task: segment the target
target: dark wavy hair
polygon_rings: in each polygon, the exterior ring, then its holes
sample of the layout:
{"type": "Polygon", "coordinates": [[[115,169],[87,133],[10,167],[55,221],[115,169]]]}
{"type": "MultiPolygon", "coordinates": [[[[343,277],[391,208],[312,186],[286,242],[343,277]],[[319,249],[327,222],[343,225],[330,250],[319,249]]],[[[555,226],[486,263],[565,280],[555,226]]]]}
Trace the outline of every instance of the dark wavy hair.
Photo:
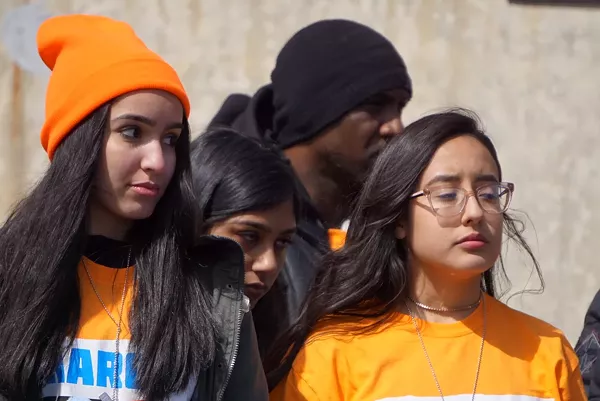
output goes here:
{"type": "MultiPolygon", "coordinates": [[[[423,172],[440,146],[452,138],[465,135],[475,138],[489,151],[497,165],[501,176],[501,168],[494,145],[482,129],[476,115],[466,110],[453,110],[427,116],[407,126],[403,134],[393,138],[378,158],[357,200],[350,218],[351,222],[345,245],[340,251],[332,252],[325,256],[318,274],[303,306],[298,320],[277,341],[269,358],[265,362],[270,388],[274,387],[288,372],[296,355],[317,323],[322,321],[333,322],[349,319],[371,318],[374,323],[355,329],[361,332],[370,332],[385,323],[391,312],[403,303],[408,291],[408,252],[405,242],[396,239],[395,230],[398,221],[407,218],[411,196],[415,192],[423,172]]],[[[538,263],[522,234],[524,225],[509,214],[504,213],[504,230],[508,238],[515,241],[530,258],[543,286],[543,281],[538,263]]],[[[509,283],[500,257],[499,263],[483,274],[481,280],[481,289],[492,297],[500,296],[499,280],[509,283]]]]}
{"type": "MultiPolygon", "coordinates": [[[[0,230],[0,361],[0,394],[10,399],[37,399],[44,384],[66,352],[65,341],[74,338],[79,326],[80,300],[77,267],[85,248],[88,203],[93,195],[93,183],[109,118],[110,103],[94,111],[67,136],[57,150],[47,172],[26,198],[16,206],[0,230]]],[[[164,399],[168,394],[182,390],[190,378],[213,361],[216,347],[216,327],[212,317],[209,296],[201,284],[198,269],[185,253],[195,244],[195,224],[196,216],[189,159],[190,135],[187,119],[183,116],[184,128],[176,146],[176,167],[171,181],[151,217],[135,222],[128,235],[135,263],[135,293],[130,315],[132,337],[130,345],[135,352],[134,365],[137,386],[146,400],[164,399]]]]}
{"type": "MultiPolygon", "coordinates": [[[[297,181],[291,166],[280,150],[257,140],[243,136],[232,129],[216,127],[200,135],[192,142],[191,161],[196,198],[201,211],[202,222],[200,226],[200,234],[204,234],[216,223],[227,219],[239,213],[268,210],[288,201],[293,201],[296,222],[300,217],[300,201],[297,181]]],[[[285,287],[282,280],[277,279],[268,293],[258,301],[252,312],[260,351],[263,356],[267,353],[276,337],[290,322],[285,314],[287,310],[286,305],[285,287]]]]}

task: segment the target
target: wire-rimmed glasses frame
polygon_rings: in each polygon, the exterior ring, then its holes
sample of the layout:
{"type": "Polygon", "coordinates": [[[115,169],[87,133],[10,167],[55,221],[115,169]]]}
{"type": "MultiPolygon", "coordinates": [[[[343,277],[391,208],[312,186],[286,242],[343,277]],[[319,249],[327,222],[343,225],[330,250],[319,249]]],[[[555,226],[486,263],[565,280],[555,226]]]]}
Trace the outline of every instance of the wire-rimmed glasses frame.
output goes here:
{"type": "Polygon", "coordinates": [[[461,214],[464,210],[468,200],[473,195],[483,211],[489,214],[500,214],[505,212],[509,208],[514,190],[514,184],[509,182],[501,182],[487,184],[480,186],[474,191],[468,191],[463,188],[452,187],[438,188],[432,189],[426,188],[411,195],[410,199],[414,199],[422,196],[426,197],[433,212],[440,217],[452,217],[461,214]],[[442,201],[440,199],[443,194],[454,194],[459,197],[453,204],[450,199],[442,201]],[[491,201],[484,203],[485,196],[491,201]],[[490,195],[495,196],[490,199],[490,195]],[[448,203],[444,207],[443,203],[448,203]],[[439,211],[444,209],[444,213],[439,211]],[[485,191],[491,191],[486,193],[485,191]]]}

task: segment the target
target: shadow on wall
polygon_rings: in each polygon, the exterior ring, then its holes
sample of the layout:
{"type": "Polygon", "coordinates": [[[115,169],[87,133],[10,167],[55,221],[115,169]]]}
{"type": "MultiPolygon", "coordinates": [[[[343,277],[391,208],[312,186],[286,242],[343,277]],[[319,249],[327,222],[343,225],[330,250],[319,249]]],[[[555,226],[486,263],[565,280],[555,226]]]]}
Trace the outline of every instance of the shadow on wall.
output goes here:
{"type": "Polygon", "coordinates": [[[553,6],[576,7],[600,7],[600,0],[508,0],[508,2],[512,4],[516,4],[538,6],[553,6]]]}

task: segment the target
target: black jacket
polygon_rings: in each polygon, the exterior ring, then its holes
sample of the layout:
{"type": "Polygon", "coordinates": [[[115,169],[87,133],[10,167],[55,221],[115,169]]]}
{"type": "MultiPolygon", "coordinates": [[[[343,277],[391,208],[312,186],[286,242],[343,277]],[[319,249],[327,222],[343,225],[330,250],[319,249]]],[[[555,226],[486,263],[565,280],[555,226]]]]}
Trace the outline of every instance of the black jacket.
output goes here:
{"type": "Polygon", "coordinates": [[[205,280],[207,288],[212,289],[214,312],[220,324],[221,335],[216,357],[212,367],[200,374],[192,400],[232,401],[268,401],[268,390],[257,345],[257,341],[251,312],[249,310],[249,300],[243,298],[244,282],[243,253],[240,247],[233,240],[210,236],[202,237],[202,242],[195,248],[196,254],[192,256],[194,261],[203,266],[209,266],[205,280]]]}
{"type": "Polygon", "coordinates": [[[593,300],[584,319],[584,327],[575,348],[580,362],[580,367],[586,392],[590,401],[600,401],[600,363],[597,362],[600,355],[600,290],[593,300]]]}
{"type": "MultiPolygon", "coordinates": [[[[302,216],[297,225],[297,234],[292,243],[288,248],[285,266],[277,280],[278,291],[285,294],[285,308],[287,312],[283,318],[288,320],[282,326],[287,325],[297,317],[300,307],[317,272],[318,260],[329,248],[328,242],[327,227],[313,206],[307,193],[298,181],[301,193],[302,205],[301,203],[302,216]]],[[[276,141],[273,136],[272,125],[273,110],[272,101],[273,92],[270,84],[261,87],[253,97],[237,94],[233,94],[227,98],[209,126],[226,126],[234,129],[244,135],[275,145],[276,141]]],[[[259,339],[259,346],[264,350],[271,344],[272,334],[268,336],[261,335],[264,331],[259,325],[260,314],[267,313],[268,303],[273,303],[274,294],[267,294],[256,306],[253,311],[259,339]]]]}

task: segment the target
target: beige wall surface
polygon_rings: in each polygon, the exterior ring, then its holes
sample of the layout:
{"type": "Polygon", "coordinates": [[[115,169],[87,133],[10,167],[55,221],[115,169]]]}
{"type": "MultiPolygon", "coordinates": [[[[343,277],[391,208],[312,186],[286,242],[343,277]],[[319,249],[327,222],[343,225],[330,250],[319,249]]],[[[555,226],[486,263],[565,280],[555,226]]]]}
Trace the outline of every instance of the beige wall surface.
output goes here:
{"type": "MultiPolygon", "coordinates": [[[[43,6],[54,13],[85,13],[106,15],[130,22],[142,38],[178,70],[190,95],[193,108],[191,121],[196,133],[201,131],[227,94],[233,91],[251,92],[268,80],[277,52],[291,34],[310,22],[323,18],[344,17],[366,23],[389,37],[407,61],[416,93],[406,112],[405,123],[429,112],[450,106],[467,106],[479,112],[499,151],[506,179],[516,182],[514,207],[529,214],[526,234],[540,262],[547,286],[543,295],[519,295],[510,299],[510,305],[546,320],[564,330],[571,341],[576,341],[586,308],[600,285],[600,270],[596,261],[600,238],[600,162],[597,157],[600,146],[599,124],[600,88],[600,9],[512,6],[505,0],[70,0],[46,0],[43,6]]],[[[38,75],[16,70],[0,44],[0,181],[4,184],[0,197],[0,216],[43,173],[48,161],[38,141],[42,121],[47,74],[38,75]]],[[[506,266],[513,283],[511,293],[538,286],[531,264],[510,246],[506,266]]],[[[1,0],[0,17],[25,1],[21,0],[1,0]]]]}

